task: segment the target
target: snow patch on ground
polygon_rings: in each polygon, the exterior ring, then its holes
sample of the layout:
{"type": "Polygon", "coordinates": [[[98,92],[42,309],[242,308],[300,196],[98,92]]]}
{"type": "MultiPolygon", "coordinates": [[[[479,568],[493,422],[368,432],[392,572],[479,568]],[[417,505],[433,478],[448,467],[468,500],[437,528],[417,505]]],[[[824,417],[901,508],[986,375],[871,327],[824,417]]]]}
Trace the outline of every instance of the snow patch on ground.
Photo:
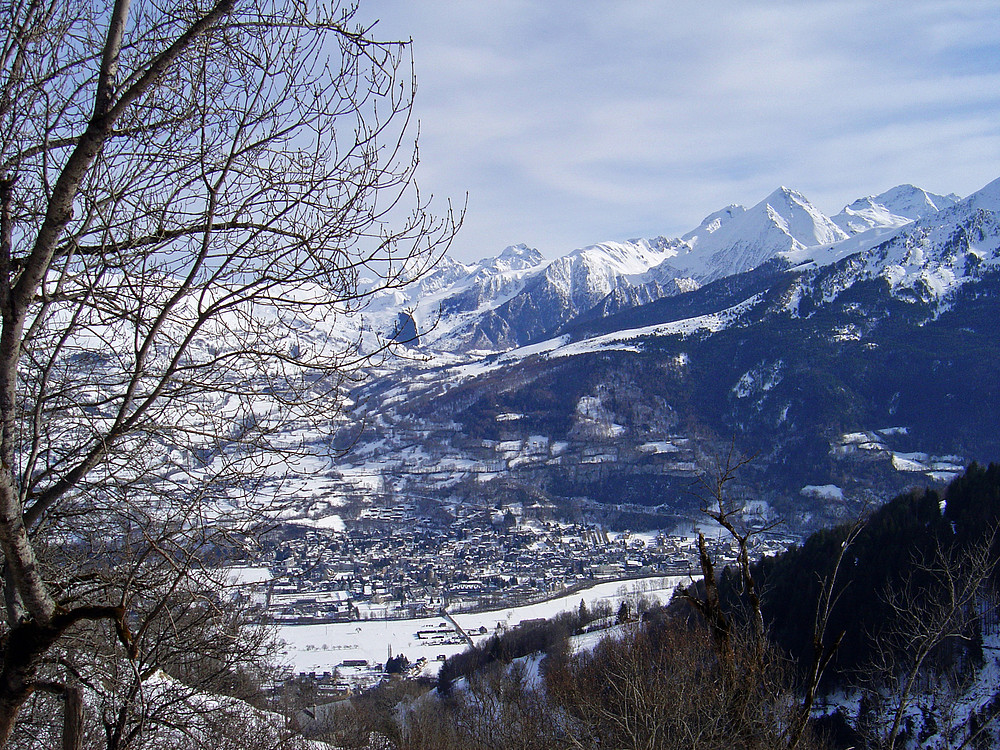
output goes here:
{"type": "MultiPolygon", "coordinates": [[[[464,651],[468,644],[458,636],[448,643],[418,637],[418,632],[439,629],[445,618],[436,617],[406,620],[364,620],[316,625],[283,625],[279,627],[279,636],[284,642],[282,656],[295,672],[331,672],[345,661],[363,660],[371,664],[383,664],[389,655],[404,654],[412,663],[421,658],[427,659],[425,673],[435,675],[440,665],[438,656],[448,656],[464,651]]],[[[519,607],[475,613],[457,613],[451,616],[477,642],[489,637],[500,626],[510,628],[525,620],[553,617],[561,612],[576,611],[582,599],[590,606],[599,601],[609,601],[613,606],[623,599],[636,594],[662,602],[668,601],[677,586],[690,581],[685,575],[598,583],[591,587],[540,603],[519,607]]]]}
{"type": "Polygon", "coordinates": [[[341,532],[345,531],[346,526],[341,516],[335,514],[320,518],[305,518],[289,519],[289,523],[302,526],[318,529],[326,529],[341,532]]]}
{"type": "Polygon", "coordinates": [[[839,486],[831,484],[825,485],[805,485],[799,492],[804,496],[815,497],[821,499],[843,502],[844,498],[843,490],[839,486]]]}

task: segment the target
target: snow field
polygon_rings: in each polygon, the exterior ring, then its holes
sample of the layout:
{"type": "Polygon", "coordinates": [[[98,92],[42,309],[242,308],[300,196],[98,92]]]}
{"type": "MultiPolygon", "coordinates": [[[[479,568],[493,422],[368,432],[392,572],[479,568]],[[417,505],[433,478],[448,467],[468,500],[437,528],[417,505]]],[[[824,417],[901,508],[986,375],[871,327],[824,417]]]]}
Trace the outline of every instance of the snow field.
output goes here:
{"type": "MultiPolygon", "coordinates": [[[[452,636],[456,635],[451,627],[441,628],[446,618],[432,617],[406,620],[367,620],[316,625],[284,625],[279,627],[279,637],[284,643],[282,657],[295,673],[331,672],[346,660],[363,660],[371,664],[382,664],[388,659],[390,648],[392,655],[404,654],[412,663],[422,658],[427,660],[425,674],[436,675],[439,666],[438,657],[459,653],[467,649],[467,643],[459,637],[447,639],[457,642],[443,643],[438,639],[417,638],[418,631],[443,630],[452,636]]],[[[553,617],[561,612],[576,611],[582,599],[589,607],[599,601],[609,601],[615,609],[622,599],[640,595],[666,604],[677,586],[688,582],[686,575],[603,582],[582,590],[540,603],[519,607],[475,613],[459,613],[452,615],[460,626],[477,642],[484,640],[500,625],[511,628],[526,620],[553,617]]]]}

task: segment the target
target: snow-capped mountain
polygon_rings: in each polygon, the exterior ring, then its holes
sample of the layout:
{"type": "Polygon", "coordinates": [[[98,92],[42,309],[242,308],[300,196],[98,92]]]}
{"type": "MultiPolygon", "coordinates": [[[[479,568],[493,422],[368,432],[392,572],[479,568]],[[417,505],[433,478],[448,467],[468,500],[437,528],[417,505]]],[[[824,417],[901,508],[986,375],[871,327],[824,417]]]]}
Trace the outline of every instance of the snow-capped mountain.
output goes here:
{"type": "MultiPolygon", "coordinates": [[[[1000,355],[995,332],[1000,325],[1000,179],[961,201],[905,186],[854,203],[838,216],[864,217],[864,225],[843,228],[795,192],[782,188],[748,210],[728,205],[683,238],[604,243],[525,269],[497,305],[484,293],[477,309],[439,340],[455,353],[369,383],[357,399],[378,412],[364,416],[373,431],[359,442],[378,446],[379,456],[398,438],[412,445],[418,430],[421,456],[406,464],[398,482],[416,492],[432,492],[434,481],[461,498],[464,477],[475,494],[491,479],[534,488],[557,505],[587,499],[598,506],[648,508],[651,515],[683,514],[702,462],[735,441],[743,453],[757,453],[751,485],[785,516],[807,524],[853,513],[851,502],[891,496],[912,483],[950,479],[966,460],[995,461],[1000,449],[994,426],[1000,419],[1000,355]],[[803,488],[837,486],[838,504],[808,502],[803,488]],[[470,349],[507,349],[491,354],[470,349]]],[[[453,292],[442,288],[439,299],[446,303],[453,292]]]]}
{"type": "MultiPolygon", "coordinates": [[[[926,210],[920,201],[909,201],[913,213],[922,212],[922,216],[886,235],[869,230],[845,242],[824,247],[819,246],[786,253],[781,256],[797,267],[832,267],[829,273],[812,275],[824,286],[824,299],[832,299],[858,282],[878,279],[885,283],[892,295],[904,297],[915,296],[944,310],[950,303],[950,297],[962,285],[996,269],[1000,259],[1000,179],[962,200],[952,201],[950,197],[941,200],[947,206],[939,211],[926,210]]],[[[906,197],[926,195],[915,189],[906,197]]]]}
{"type": "Polygon", "coordinates": [[[511,349],[542,338],[580,318],[600,317],[696,289],[701,285],[751,270],[776,257],[809,256],[810,261],[823,257],[826,263],[859,251],[910,222],[955,204],[956,197],[935,195],[906,184],[876,196],[858,199],[831,220],[798,192],[782,187],[749,209],[733,204],[708,215],[697,228],[677,239],[661,237],[594,244],[550,261],[524,244],[506,248],[500,255],[466,265],[444,257],[436,270],[407,287],[375,298],[364,313],[369,327],[388,335],[401,330],[418,332],[414,341],[433,350],[457,352],[511,349]]]}
{"type": "Polygon", "coordinates": [[[782,187],[748,210],[733,214],[728,221],[718,223],[717,214],[713,214],[697,229],[682,238],[690,248],[686,254],[677,258],[673,263],[686,275],[697,279],[702,283],[753,269],[778,253],[817,245],[834,243],[847,238],[847,234],[798,192],[782,187]]]}
{"type": "MultiPolygon", "coordinates": [[[[675,256],[683,244],[680,240],[657,239],[607,242],[584,248],[552,261],[527,278],[519,291],[489,307],[463,325],[453,328],[444,347],[453,350],[483,349],[502,350],[525,344],[587,311],[615,292],[657,282],[664,284],[671,294],[684,289],[675,282],[677,272],[664,266],[665,261],[675,256]]],[[[446,301],[444,310],[450,309],[446,301]]]]}
{"type": "Polygon", "coordinates": [[[508,247],[499,255],[466,266],[446,257],[432,273],[405,287],[375,296],[363,312],[366,325],[388,335],[399,328],[399,313],[412,317],[419,331],[419,343],[436,350],[457,351],[508,349],[522,344],[588,310],[616,290],[637,288],[649,283],[659,282],[668,289],[642,301],[691,288],[682,281],[674,283],[675,270],[656,271],[663,261],[676,255],[682,241],[661,239],[600,243],[546,262],[537,250],[521,245],[508,247]]]}
{"type": "Polygon", "coordinates": [[[533,271],[546,264],[538,251],[522,244],[505,248],[498,256],[486,258],[474,264],[461,264],[445,254],[431,272],[400,288],[383,291],[371,297],[357,321],[361,329],[376,331],[384,337],[394,336],[400,329],[401,320],[416,327],[418,337],[410,343],[434,346],[468,321],[519,292],[533,271]]]}
{"type": "Polygon", "coordinates": [[[898,227],[953,205],[959,200],[959,196],[952,194],[946,196],[936,195],[910,185],[900,185],[876,196],[870,196],[856,200],[831,219],[847,235],[855,235],[876,227],[898,227]]]}

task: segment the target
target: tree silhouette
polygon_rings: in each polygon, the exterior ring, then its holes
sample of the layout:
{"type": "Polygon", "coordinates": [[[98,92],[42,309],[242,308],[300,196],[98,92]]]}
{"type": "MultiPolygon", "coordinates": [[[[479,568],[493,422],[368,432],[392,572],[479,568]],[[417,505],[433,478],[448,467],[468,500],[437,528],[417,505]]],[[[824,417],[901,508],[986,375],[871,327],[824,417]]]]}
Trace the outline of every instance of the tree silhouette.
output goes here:
{"type": "Polygon", "coordinates": [[[136,5],[124,0],[85,3],[39,0],[6,4],[0,52],[0,544],[4,560],[5,619],[0,676],[0,745],[6,744],[21,706],[43,681],[51,687],[65,677],[51,663],[85,622],[108,622],[119,644],[117,657],[136,661],[149,625],[178,592],[213,588],[206,577],[190,576],[222,547],[243,543],[268,513],[276,491],[266,478],[283,473],[298,443],[281,438],[291,423],[301,431],[330,421],[346,379],[394,338],[364,342],[338,334],[337,323],[372,295],[405,283],[434,262],[458,226],[454,216],[431,217],[413,182],[417,155],[408,127],[413,90],[405,44],[380,41],[353,21],[355,7],[319,1],[203,0],[136,5]]]}

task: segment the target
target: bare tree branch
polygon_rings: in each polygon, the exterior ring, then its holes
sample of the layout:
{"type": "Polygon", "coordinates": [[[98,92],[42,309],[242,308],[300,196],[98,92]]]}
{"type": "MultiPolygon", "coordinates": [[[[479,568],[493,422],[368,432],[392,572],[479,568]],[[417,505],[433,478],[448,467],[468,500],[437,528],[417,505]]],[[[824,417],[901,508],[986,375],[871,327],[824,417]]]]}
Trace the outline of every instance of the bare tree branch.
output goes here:
{"type": "Polygon", "coordinates": [[[0,689],[0,746],[35,683],[60,676],[47,654],[69,657],[79,636],[114,632],[115,652],[101,657],[125,695],[107,719],[119,741],[145,726],[132,720],[144,699],[140,663],[156,628],[216,550],[267,522],[283,464],[310,450],[283,438],[289,426],[331,429],[345,386],[357,368],[393,351],[390,339],[343,331],[339,324],[374,294],[404,285],[435,263],[457,229],[461,216],[432,216],[414,181],[418,158],[410,121],[415,82],[405,44],[381,41],[353,23],[356,7],[323,0],[198,0],[141,5],[119,0],[82,4],[60,0],[30,0],[10,4],[10,22],[0,32],[0,485],[0,550],[3,554],[6,616],[0,689]]]}

